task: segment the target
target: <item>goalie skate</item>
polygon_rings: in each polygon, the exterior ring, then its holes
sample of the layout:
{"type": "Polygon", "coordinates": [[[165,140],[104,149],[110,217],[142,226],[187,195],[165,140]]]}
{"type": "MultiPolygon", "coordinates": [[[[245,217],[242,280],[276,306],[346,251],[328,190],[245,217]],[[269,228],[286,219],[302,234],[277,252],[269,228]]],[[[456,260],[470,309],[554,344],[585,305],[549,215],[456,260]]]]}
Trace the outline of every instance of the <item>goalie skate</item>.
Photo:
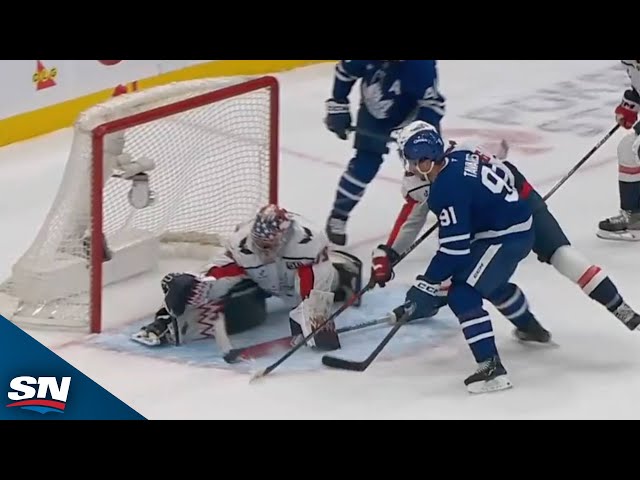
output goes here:
{"type": "Polygon", "coordinates": [[[144,326],[137,332],[130,336],[132,340],[143,345],[151,347],[155,347],[168,344],[179,345],[179,332],[176,319],[169,314],[163,307],[157,312],[154,320],[151,324],[144,326]]]}

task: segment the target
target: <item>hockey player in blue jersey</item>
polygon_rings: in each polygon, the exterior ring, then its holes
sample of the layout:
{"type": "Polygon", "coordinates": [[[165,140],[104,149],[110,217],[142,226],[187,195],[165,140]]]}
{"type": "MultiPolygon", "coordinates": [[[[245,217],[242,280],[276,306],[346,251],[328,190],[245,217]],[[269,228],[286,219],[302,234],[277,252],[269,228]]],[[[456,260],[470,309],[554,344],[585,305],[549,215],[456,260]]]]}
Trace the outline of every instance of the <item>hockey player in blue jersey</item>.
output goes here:
{"type": "MultiPolygon", "coordinates": [[[[533,212],[534,245],[533,252],[540,262],[550,265],[559,273],[579,287],[584,294],[602,306],[630,330],[640,330],[640,315],[625,300],[616,285],[603,268],[592,262],[573,246],[543,198],[511,161],[506,161],[508,146],[504,141],[501,150],[495,155],[479,147],[474,147],[473,151],[484,163],[490,164],[495,173],[499,175],[528,202],[533,212]]],[[[386,243],[377,246],[372,253],[372,274],[377,284],[383,287],[393,278],[394,273],[392,267],[400,252],[405,251],[417,237],[427,220],[429,212],[427,202],[430,190],[430,182],[428,178],[406,171],[402,183],[402,193],[405,201],[386,243]]],[[[447,285],[443,283],[440,293],[443,306],[446,302],[447,285]]]]}
{"type": "MultiPolygon", "coordinates": [[[[531,208],[508,183],[471,150],[456,149],[454,143],[445,150],[444,141],[435,128],[423,122],[414,122],[402,131],[399,138],[400,153],[409,170],[428,178],[431,184],[427,206],[439,219],[439,248],[424,274],[418,276],[406,296],[406,301],[412,302],[416,308],[410,319],[432,317],[441,305],[440,286],[446,279],[451,279],[447,300],[450,307],[459,320],[466,339],[479,368],[464,381],[471,394],[510,388],[511,384],[496,347],[490,316],[483,306],[483,299],[488,300],[514,325],[519,338],[547,344],[552,337],[531,314],[524,292],[510,280],[518,265],[530,252],[534,243],[533,217],[531,208]]],[[[404,306],[395,309],[396,316],[402,315],[404,306]]]]}
{"type": "Polygon", "coordinates": [[[445,112],[445,100],[438,90],[438,77],[436,60],[340,60],[336,66],[331,99],[326,101],[326,127],[341,139],[346,140],[352,126],[352,120],[349,96],[355,83],[360,79],[360,104],[358,109],[354,144],[355,154],[339,181],[333,206],[326,225],[326,232],[330,241],[337,245],[343,246],[347,244],[346,225],[350,214],[362,198],[368,185],[375,177],[383,161],[383,156],[388,153],[387,141],[392,131],[415,120],[423,120],[440,129],[440,122],[445,112]]]}

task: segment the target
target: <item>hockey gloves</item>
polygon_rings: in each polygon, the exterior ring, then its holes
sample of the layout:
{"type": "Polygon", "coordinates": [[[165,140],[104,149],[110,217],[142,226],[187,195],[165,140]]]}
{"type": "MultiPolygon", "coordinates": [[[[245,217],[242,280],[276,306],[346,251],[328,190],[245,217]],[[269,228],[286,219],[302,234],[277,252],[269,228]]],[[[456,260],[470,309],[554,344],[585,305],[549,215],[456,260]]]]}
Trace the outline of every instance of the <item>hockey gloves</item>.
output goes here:
{"type": "Polygon", "coordinates": [[[385,287],[387,282],[391,281],[394,276],[393,265],[397,260],[399,256],[391,247],[381,244],[374,249],[372,253],[372,270],[371,275],[377,285],[381,287],[385,287]]]}
{"type": "Polygon", "coordinates": [[[439,295],[441,285],[428,282],[424,276],[420,275],[416,279],[415,283],[409,290],[406,295],[405,302],[410,302],[416,306],[415,310],[408,320],[411,320],[433,317],[446,302],[446,298],[439,295]]]}
{"type": "Polygon", "coordinates": [[[325,102],[326,108],[326,114],[325,123],[328,129],[337,135],[341,140],[346,140],[348,136],[348,131],[351,126],[352,120],[350,110],[350,106],[348,100],[340,100],[330,99],[325,102]]]}
{"type": "Polygon", "coordinates": [[[635,90],[631,89],[626,91],[620,104],[615,110],[616,120],[619,125],[626,129],[631,129],[638,120],[638,113],[640,110],[640,96],[635,90]]]}

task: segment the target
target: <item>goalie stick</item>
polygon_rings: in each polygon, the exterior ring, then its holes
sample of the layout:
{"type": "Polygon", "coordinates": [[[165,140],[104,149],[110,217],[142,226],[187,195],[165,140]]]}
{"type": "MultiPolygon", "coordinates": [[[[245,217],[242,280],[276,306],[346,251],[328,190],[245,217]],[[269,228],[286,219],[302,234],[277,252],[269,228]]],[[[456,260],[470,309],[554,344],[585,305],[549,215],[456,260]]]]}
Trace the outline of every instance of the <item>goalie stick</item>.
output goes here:
{"type": "MultiPolygon", "coordinates": [[[[274,349],[281,347],[290,347],[294,339],[294,336],[286,336],[240,348],[233,349],[223,356],[224,360],[228,363],[234,363],[240,360],[247,360],[253,358],[258,358],[266,355],[274,349]]],[[[386,323],[390,323],[391,320],[390,315],[382,318],[339,328],[336,330],[338,334],[354,331],[386,323]]]]}
{"type": "MultiPolygon", "coordinates": [[[[314,330],[301,341],[293,347],[279,359],[267,367],[257,372],[251,377],[250,382],[254,381],[269,374],[285,361],[319,332],[325,326],[357,301],[363,295],[368,291],[374,288],[376,284],[373,275],[366,286],[356,293],[314,330]]],[[[437,222],[424,233],[409,246],[406,251],[399,255],[393,264],[393,268],[398,264],[437,229],[439,224],[437,222]]]]}
{"type": "MultiPolygon", "coordinates": [[[[367,369],[400,328],[406,323],[409,316],[406,314],[401,317],[393,328],[375,348],[369,356],[364,361],[353,361],[337,357],[327,354],[322,357],[322,363],[326,366],[333,368],[361,372],[367,369]]],[[[621,125],[616,125],[552,188],[543,198],[545,202],[572,176],[576,173],[579,168],[586,163],[586,162],[618,129],[621,125]]],[[[506,159],[508,151],[508,145],[504,139],[501,144],[501,152],[496,156],[502,160],[506,159]]]]}

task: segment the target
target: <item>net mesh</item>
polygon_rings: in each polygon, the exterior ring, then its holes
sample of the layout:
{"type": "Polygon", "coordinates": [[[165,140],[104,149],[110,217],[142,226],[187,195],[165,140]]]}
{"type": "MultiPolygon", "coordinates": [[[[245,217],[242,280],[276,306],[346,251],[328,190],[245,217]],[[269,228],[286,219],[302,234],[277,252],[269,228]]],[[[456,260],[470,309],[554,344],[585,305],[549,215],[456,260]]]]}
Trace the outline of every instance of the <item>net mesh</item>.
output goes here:
{"type": "MultiPolygon", "coordinates": [[[[16,316],[19,321],[45,326],[87,326],[89,321],[91,209],[91,192],[93,163],[92,130],[105,123],[133,117],[144,119],[143,123],[106,135],[103,142],[103,234],[112,259],[103,264],[103,282],[108,284],[136,275],[156,265],[165,245],[177,242],[184,244],[217,244],[241,222],[253,216],[259,207],[270,200],[272,126],[271,121],[271,88],[241,89],[251,79],[234,77],[180,82],[114,98],[82,113],[74,126],[74,139],[58,195],[35,241],[13,267],[12,276],[0,286],[5,306],[8,297],[15,303],[2,314],[16,316]],[[129,196],[133,181],[119,177],[133,162],[146,167],[149,188],[152,192],[150,206],[134,208],[129,196]],[[211,102],[176,113],[171,106],[213,91],[229,92],[211,102]]],[[[187,248],[179,251],[182,256],[190,254],[187,248]]]]}

